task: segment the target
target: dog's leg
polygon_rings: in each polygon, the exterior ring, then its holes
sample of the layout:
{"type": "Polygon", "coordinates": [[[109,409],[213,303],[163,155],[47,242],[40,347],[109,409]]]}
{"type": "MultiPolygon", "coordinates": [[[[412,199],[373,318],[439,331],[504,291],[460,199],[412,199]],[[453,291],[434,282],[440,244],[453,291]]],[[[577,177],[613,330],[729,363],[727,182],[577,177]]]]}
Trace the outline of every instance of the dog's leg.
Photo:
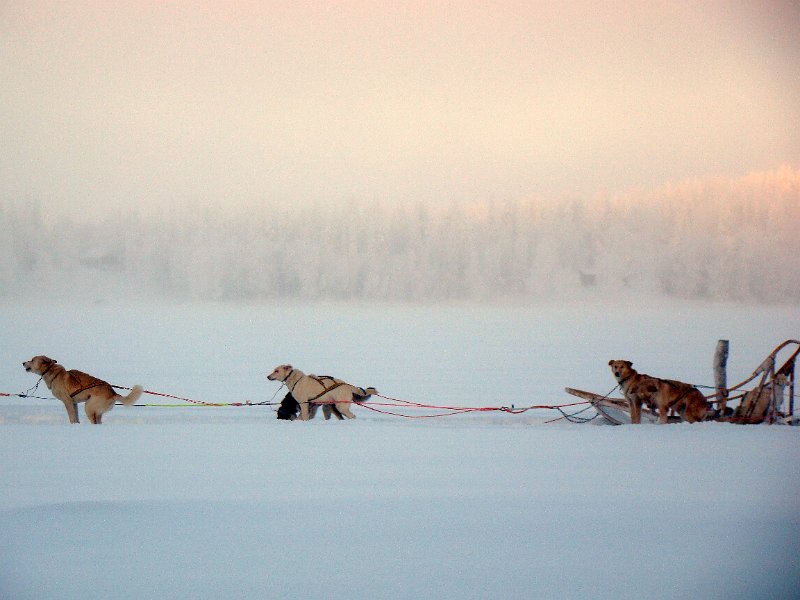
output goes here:
{"type": "Polygon", "coordinates": [[[658,408],[659,416],[658,420],[659,424],[666,424],[668,421],[669,408],[664,404],[660,404],[658,408]]]}
{"type": "Polygon", "coordinates": [[[79,418],[77,408],[77,404],[70,398],[67,400],[63,400],[68,416],[69,420],[71,424],[79,424],[79,418]]]}
{"type": "Polygon", "coordinates": [[[641,403],[638,399],[629,402],[630,409],[631,415],[631,424],[641,424],[641,403]]]}
{"type": "Polygon", "coordinates": [[[299,402],[300,408],[300,419],[303,421],[309,421],[309,402],[299,402]]]}
{"type": "Polygon", "coordinates": [[[340,414],[349,419],[353,419],[356,418],[356,415],[350,411],[350,402],[342,402],[336,404],[336,409],[340,414]]]}
{"type": "Polygon", "coordinates": [[[87,400],[85,406],[85,411],[87,416],[92,424],[101,424],[103,414],[113,406],[113,398],[108,404],[100,397],[96,397],[90,396],[87,400]]]}
{"type": "Polygon", "coordinates": [[[698,408],[691,403],[687,401],[684,406],[683,405],[679,414],[682,420],[692,423],[702,421],[704,417],[703,413],[706,411],[702,410],[698,410],[698,408]]]}

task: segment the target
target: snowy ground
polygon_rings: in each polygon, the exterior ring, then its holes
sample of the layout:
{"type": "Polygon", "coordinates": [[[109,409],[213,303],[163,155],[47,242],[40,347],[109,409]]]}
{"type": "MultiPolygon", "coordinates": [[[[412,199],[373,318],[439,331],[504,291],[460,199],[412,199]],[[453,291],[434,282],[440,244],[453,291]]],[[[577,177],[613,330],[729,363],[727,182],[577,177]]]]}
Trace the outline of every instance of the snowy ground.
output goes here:
{"type": "MultiPolygon", "coordinates": [[[[349,422],[278,423],[269,407],[189,408],[115,407],[101,427],[67,425],[63,408],[52,400],[1,398],[0,415],[0,599],[81,598],[790,598],[800,586],[800,493],[798,428],[715,424],[624,427],[543,423],[549,413],[471,415],[413,422],[356,409],[359,419],[349,422]]],[[[40,352],[124,386],[141,382],[146,388],[209,401],[267,400],[278,389],[263,378],[275,363],[290,361],[404,398],[471,405],[567,402],[564,385],[606,392],[613,386],[606,360],[629,357],[650,372],[707,383],[717,337],[731,338],[730,380],[742,380],[779,341],[799,334],[797,309],[690,305],[636,308],[632,322],[603,307],[491,308],[306,307],[302,308],[100,306],[88,309],[4,306],[0,391],[17,392],[33,386],[36,378],[22,370],[20,362],[40,352]]]]}

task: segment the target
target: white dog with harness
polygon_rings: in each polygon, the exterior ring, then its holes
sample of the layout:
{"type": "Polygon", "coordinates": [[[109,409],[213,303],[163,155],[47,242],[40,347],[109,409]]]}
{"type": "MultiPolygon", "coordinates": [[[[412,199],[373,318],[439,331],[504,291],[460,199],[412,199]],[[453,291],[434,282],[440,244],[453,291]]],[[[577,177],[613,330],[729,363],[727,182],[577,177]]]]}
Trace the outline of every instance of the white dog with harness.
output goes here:
{"type": "Polygon", "coordinates": [[[279,381],[285,384],[292,395],[300,405],[300,420],[306,420],[310,419],[310,408],[314,405],[333,405],[338,412],[345,417],[351,419],[356,417],[349,408],[352,403],[364,401],[377,392],[375,388],[370,387],[364,388],[357,387],[335,378],[326,376],[307,375],[289,365],[282,365],[275,368],[267,378],[272,381],[279,381]]]}

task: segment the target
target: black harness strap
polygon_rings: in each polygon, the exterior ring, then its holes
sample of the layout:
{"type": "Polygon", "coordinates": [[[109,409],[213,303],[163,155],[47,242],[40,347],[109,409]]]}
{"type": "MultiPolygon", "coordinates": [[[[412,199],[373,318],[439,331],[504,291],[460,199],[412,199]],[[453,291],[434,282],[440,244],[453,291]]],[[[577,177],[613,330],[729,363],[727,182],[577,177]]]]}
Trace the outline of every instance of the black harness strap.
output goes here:
{"type": "Polygon", "coordinates": [[[76,396],[85,391],[92,388],[104,385],[106,385],[105,382],[98,382],[82,388],[70,394],[71,399],[75,399],[76,396]]]}
{"type": "Polygon", "coordinates": [[[58,364],[55,361],[51,363],[40,376],[41,378],[45,378],[44,377],[55,364],[58,364]]]}
{"type": "MultiPolygon", "coordinates": [[[[318,383],[323,389],[320,393],[305,402],[311,403],[333,390],[343,385],[343,382],[337,382],[332,376],[323,376],[305,375],[318,383]],[[330,387],[323,381],[327,380],[334,383],[330,387]]],[[[304,377],[300,377],[289,389],[289,393],[292,394],[295,388],[304,377]]],[[[292,369],[283,381],[285,383],[291,376],[295,369],[292,369]]]]}
{"type": "Polygon", "coordinates": [[[318,399],[326,394],[331,391],[343,385],[343,382],[337,382],[333,377],[327,376],[309,376],[324,388],[321,392],[307,401],[310,403],[318,399]],[[326,386],[323,380],[328,380],[334,383],[330,387],[326,386]]]}
{"type": "MultiPolygon", "coordinates": [[[[296,369],[291,369],[291,370],[288,375],[284,378],[283,383],[285,383],[291,377],[295,370],[296,369]]],[[[299,382],[302,378],[302,377],[295,382],[289,390],[289,393],[292,393],[294,389],[299,382]]],[[[288,384],[287,387],[288,389],[288,384]]]]}
{"type": "MultiPolygon", "coordinates": [[[[688,386],[688,384],[684,384],[687,386],[684,392],[673,401],[667,404],[667,410],[672,409],[672,407],[676,405],[694,389],[692,386],[688,386]]],[[[677,388],[680,387],[670,380],[665,380],[661,379],[660,381],[662,381],[673,387],[677,388]]]]}
{"type": "MultiPolygon", "coordinates": [[[[58,361],[53,361],[45,370],[40,376],[40,381],[44,380],[49,389],[50,388],[55,378],[54,376],[48,383],[48,381],[44,379],[46,374],[52,369],[52,367],[59,363],[56,362],[58,361]]],[[[38,382],[37,385],[38,387],[38,382]]]]}
{"type": "Polygon", "coordinates": [[[633,377],[633,374],[626,376],[618,381],[619,386],[622,387],[625,382],[633,377]]]}
{"type": "MultiPolygon", "coordinates": [[[[674,400],[667,404],[666,409],[670,410],[688,395],[692,391],[693,387],[686,384],[687,386],[684,392],[674,400]]],[[[645,375],[645,376],[660,382],[665,383],[675,388],[679,388],[679,386],[673,381],[645,375]]],[[[619,381],[619,386],[625,394],[627,388],[624,384],[634,376],[630,375],[620,380],[619,381]]],[[[647,406],[650,406],[649,402],[647,406]]]]}

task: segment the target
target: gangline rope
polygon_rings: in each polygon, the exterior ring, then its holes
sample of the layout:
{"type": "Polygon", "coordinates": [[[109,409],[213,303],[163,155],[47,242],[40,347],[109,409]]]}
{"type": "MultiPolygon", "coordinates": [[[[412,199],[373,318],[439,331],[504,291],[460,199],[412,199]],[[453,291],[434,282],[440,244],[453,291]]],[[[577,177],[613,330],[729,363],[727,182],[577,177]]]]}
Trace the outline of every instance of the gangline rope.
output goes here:
{"type": "MultiPolygon", "coordinates": [[[[589,405],[576,413],[576,415],[592,407],[592,401],[586,401],[546,405],[532,405],[523,407],[509,406],[487,406],[475,407],[428,404],[406,400],[380,394],[373,394],[384,401],[360,401],[355,403],[374,412],[410,419],[427,419],[479,412],[499,412],[517,415],[533,410],[558,410],[563,416],[552,421],[575,416],[563,410],[573,407],[589,405]],[[439,411],[433,414],[404,414],[391,409],[397,408],[431,410],[439,411]]],[[[281,403],[272,401],[282,388],[278,388],[269,401],[253,402],[248,400],[241,402],[210,402],[149,390],[143,390],[143,394],[180,401],[183,403],[139,403],[132,405],[139,407],[235,407],[274,406],[281,403]]],[[[33,395],[30,390],[17,394],[0,392],[0,397],[34,398],[44,400],[54,399],[33,395]]],[[[116,390],[130,390],[131,387],[112,385],[116,390]]],[[[325,402],[316,402],[313,404],[325,404],[325,402]]]]}

